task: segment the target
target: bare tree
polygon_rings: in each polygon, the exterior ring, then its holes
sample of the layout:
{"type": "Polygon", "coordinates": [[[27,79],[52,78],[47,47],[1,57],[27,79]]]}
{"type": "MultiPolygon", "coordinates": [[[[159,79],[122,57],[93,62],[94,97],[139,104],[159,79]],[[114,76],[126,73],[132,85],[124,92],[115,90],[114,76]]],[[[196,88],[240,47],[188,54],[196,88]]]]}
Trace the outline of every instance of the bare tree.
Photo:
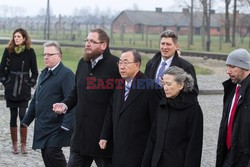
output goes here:
{"type": "Polygon", "coordinates": [[[241,14],[240,19],[238,21],[238,26],[237,26],[239,30],[240,40],[241,38],[241,43],[243,43],[244,39],[249,33],[250,29],[249,22],[250,19],[248,19],[249,17],[249,15],[245,14],[241,14]]]}
{"type": "Polygon", "coordinates": [[[203,43],[202,43],[204,48],[204,43],[205,45],[206,51],[210,51],[210,42],[211,44],[210,37],[210,24],[211,18],[210,20],[211,16],[211,0],[200,0],[201,3],[203,8],[203,16],[202,20],[203,30],[202,37],[203,43]]]}
{"type": "Polygon", "coordinates": [[[211,42],[210,37],[210,30],[211,16],[211,0],[209,0],[208,5],[208,10],[207,14],[206,23],[207,36],[206,47],[206,51],[210,51],[210,46],[211,42]]]}
{"type": "Polygon", "coordinates": [[[232,47],[235,47],[236,46],[235,41],[236,27],[236,14],[237,10],[236,12],[237,6],[237,0],[234,0],[233,11],[233,17],[232,32],[232,47]]]}
{"type": "Polygon", "coordinates": [[[229,10],[229,6],[231,2],[231,0],[225,0],[225,42],[230,42],[230,25],[229,10]]]}
{"type": "Polygon", "coordinates": [[[190,32],[189,42],[192,46],[193,44],[193,37],[194,33],[193,32],[194,28],[193,23],[193,19],[194,13],[193,15],[194,4],[194,0],[191,0],[191,5],[190,10],[191,8],[190,21],[190,28],[189,32],[190,32]]]}
{"type": "Polygon", "coordinates": [[[46,16],[45,20],[44,33],[44,39],[50,39],[50,35],[49,37],[50,31],[50,2],[51,1],[47,0],[47,5],[46,16]]]}

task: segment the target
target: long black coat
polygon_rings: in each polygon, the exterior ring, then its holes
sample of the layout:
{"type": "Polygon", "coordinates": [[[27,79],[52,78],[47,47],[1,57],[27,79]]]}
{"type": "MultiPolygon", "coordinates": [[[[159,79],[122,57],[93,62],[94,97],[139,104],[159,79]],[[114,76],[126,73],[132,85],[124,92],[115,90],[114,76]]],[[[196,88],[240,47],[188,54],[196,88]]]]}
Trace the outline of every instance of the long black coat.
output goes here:
{"type": "MultiPolygon", "coordinates": [[[[172,62],[170,66],[176,66],[181,68],[189,74],[194,78],[194,90],[198,95],[199,90],[198,88],[196,75],[194,67],[192,64],[182,58],[175,52],[175,54],[173,58],[172,62]]],[[[145,75],[146,77],[151,79],[155,79],[155,76],[159,65],[161,61],[161,56],[162,58],[161,52],[158,52],[152,59],[148,61],[147,66],[146,64],[145,75]]]]}
{"type": "Polygon", "coordinates": [[[151,88],[147,88],[150,82],[153,83],[155,82],[153,81],[146,80],[143,74],[139,72],[133,81],[129,94],[127,98],[126,102],[124,102],[124,89],[116,89],[113,96],[111,106],[109,111],[106,116],[102,134],[100,138],[108,140],[108,144],[112,142],[112,133],[113,135],[114,150],[112,158],[112,163],[113,167],[140,167],[145,148],[150,130],[154,119],[157,107],[161,98],[159,90],[160,87],[155,85],[151,88]]]}
{"type": "MultiPolygon", "coordinates": [[[[246,167],[250,166],[250,109],[250,74],[247,78],[242,81],[240,90],[239,95],[239,99],[237,109],[235,116],[233,125],[232,140],[231,148],[232,154],[232,167],[246,167]]],[[[224,88],[223,113],[221,122],[220,127],[218,140],[217,151],[216,167],[221,167],[225,159],[227,153],[226,138],[227,129],[229,113],[236,86],[236,84],[233,84],[230,79],[223,83],[224,88]]]]}
{"type": "Polygon", "coordinates": [[[78,153],[82,155],[86,155],[96,157],[111,157],[111,147],[105,150],[101,150],[99,147],[99,141],[105,115],[114,89],[114,85],[106,88],[106,82],[109,78],[109,80],[115,79],[120,77],[118,70],[117,62],[119,61],[119,58],[111,55],[108,48],[103,55],[103,59],[98,62],[92,70],[91,66],[90,61],[80,60],[77,68],[75,85],[73,90],[67,98],[63,101],[68,107],[70,109],[76,105],[76,111],[74,131],[72,138],[71,145],[71,150],[78,153]]]}
{"type": "Polygon", "coordinates": [[[9,53],[7,48],[5,48],[2,59],[0,67],[0,80],[3,84],[5,88],[5,98],[7,103],[7,107],[23,107],[27,108],[28,106],[28,102],[31,98],[31,87],[35,86],[38,75],[37,63],[36,59],[36,55],[33,49],[32,48],[28,49],[25,49],[23,53],[17,54],[14,52],[9,53]]]}
{"type": "Polygon", "coordinates": [[[32,149],[39,149],[47,147],[60,147],[69,146],[73,128],[74,116],[74,110],[71,112],[64,115],[59,115],[55,113],[52,109],[52,105],[55,103],[60,102],[66,97],[73,88],[74,84],[74,73],[69,69],[60,63],[52,72],[48,77],[46,75],[47,69],[43,70],[39,78],[37,87],[34,96],[31,101],[27,112],[25,116],[21,122],[29,126],[34,119],[35,121],[33,143],[32,149]],[[60,127],[62,126],[69,129],[69,131],[65,131],[60,127]]]}
{"type": "Polygon", "coordinates": [[[151,130],[145,153],[143,160],[142,167],[164,167],[168,166],[173,167],[200,167],[201,156],[202,152],[203,128],[203,115],[195,93],[184,93],[182,92],[174,99],[163,98],[157,110],[157,116],[154,125],[151,130]]]}

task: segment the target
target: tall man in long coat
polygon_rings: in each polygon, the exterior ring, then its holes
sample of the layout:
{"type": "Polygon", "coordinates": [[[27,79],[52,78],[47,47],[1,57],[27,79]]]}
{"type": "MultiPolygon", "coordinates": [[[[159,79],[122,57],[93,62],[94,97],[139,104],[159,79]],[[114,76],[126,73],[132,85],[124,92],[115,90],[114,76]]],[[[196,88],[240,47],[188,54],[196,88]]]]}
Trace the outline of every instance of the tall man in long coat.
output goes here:
{"type": "Polygon", "coordinates": [[[62,62],[61,63],[62,53],[61,48],[58,42],[52,41],[44,44],[44,62],[46,67],[41,73],[39,78],[37,87],[33,98],[29,106],[28,111],[22,121],[22,124],[28,126],[35,119],[34,135],[33,144],[33,149],[41,149],[42,156],[46,167],[66,167],[66,160],[64,155],[62,151],[62,147],[69,146],[73,127],[74,112],[72,111],[71,113],[63,115],[58,115],[52,111],[52,105],[53,103],[62,101],[69,93],[73,89],[74,81],[74,74],[71,70],[64,66],[62,62]]]}
{"type": "Polygon", "coordinates": [[[75,85],[73,90],[62,103],[57,103],[53,105],[53,108],[56,113],[61,114],[71,109],[76,105],[76,113],[74,130],[71,142],[70,159],[69,157],[68,167],[74,167],[79,166],[90,167],[94,159],[98,167],[109,167],[111,164],[111,147],[105,150],[100,150],[98,143],[108,105],[113,93],[114,85],[111,85],[115,78],[120,78],[117,65],[119,58],[112,55],[109,49],[109,38],[106,32],[101,29],[92,29],[89,33],[85,42],[85,50],[83,59],[80,60],[77,68],[75,85]]]}
{"type": "Polygon", "coordinates": [[[104,149],[110,144],[112,144],[112,139],[114,143],[114,149],[112,159],[112,163],[113,167],[140,167],[145,148],[152,123],[154,119],[157,107],[160,100],[160,86],[156,84],[153,80],[146,79],[144,75],[140,72],[141,56],[137,51],[132,49],[124,51],[121,56],[118,64],[121,77],[125,80],[125,84],[122,88],[118,85],[114,92],[110,109],[106,117],[101,137],[99,144],[102,149],[104,149]]]}

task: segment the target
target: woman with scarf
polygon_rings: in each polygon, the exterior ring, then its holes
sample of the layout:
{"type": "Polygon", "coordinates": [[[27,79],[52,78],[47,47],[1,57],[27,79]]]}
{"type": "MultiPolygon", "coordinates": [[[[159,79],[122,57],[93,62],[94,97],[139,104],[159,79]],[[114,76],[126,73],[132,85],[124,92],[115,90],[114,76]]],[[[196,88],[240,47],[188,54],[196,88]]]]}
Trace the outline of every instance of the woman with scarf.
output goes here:
{"type": "Polygon", "coordinates": [[[156,119],[150,133],[143,160],[142,167],[164,167],[168,166],[173,167],[200,167],[202,150],[203,130],[203,114],[197,99],[197,95],[192,91],[194,84],[194,79],[182,69],[176,66],[172,66],[166,70],[162,81],[165,94],[165,98],[162,99],[158,107],[156,119]]]}
{"type": "MultiPolygon", "coordinates": [[[[7,107],[10,108],[10,130],[11,134],[13,154],[18,154],[17,123],[17,118],[19,114],[20,123],[26,112],[27,106],[28,108],[28,103],[31,98],[31,87],[35,87],[38,74],[38,70],[37,66],[36,55],[33,48],[31,48],[31,40],[26,30],[19,28],[14,31],[10,40],[8,44],[3,53],[2,60],[0,66],[0,80],[4,86],[5,90],[5,98],[7,107]]],[[[20,126],[21,151],[23,154],[27,154],[26,146],[27,134],[27,128],[21,125],[20,126]]]]}

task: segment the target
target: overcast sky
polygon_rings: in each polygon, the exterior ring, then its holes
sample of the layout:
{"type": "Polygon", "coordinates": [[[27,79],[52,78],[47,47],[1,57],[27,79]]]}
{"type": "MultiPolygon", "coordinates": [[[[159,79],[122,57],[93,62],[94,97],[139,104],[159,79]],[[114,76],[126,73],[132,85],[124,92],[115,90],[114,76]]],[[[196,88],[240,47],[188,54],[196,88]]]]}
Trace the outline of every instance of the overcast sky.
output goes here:
{"type": "MultiPolygon", "coordinates": [[[[171,9],[178,10],[178,7],[175,7],[176,1],[177,0],[50,0],[50,4],[53,14],[72,15],[74,10],[84,8],[88,9],[93,11],[98,8],[101,11],[121,11],[127,9],[131,9],[148,10],[152,11],[155,10],[155,7],[162,7],[164,11],[171,9]]],[[[27,15],[36,15],[41,13],[43,11],[40,9],[46,9],[47,0],[0,0],[0,4],[1,8],[5,8],[6,10],[6,7],[18,13],[18,15],[26,16],[27,15]]],[[[179,11],[181,10],[180,8],[179,11]]]]}

